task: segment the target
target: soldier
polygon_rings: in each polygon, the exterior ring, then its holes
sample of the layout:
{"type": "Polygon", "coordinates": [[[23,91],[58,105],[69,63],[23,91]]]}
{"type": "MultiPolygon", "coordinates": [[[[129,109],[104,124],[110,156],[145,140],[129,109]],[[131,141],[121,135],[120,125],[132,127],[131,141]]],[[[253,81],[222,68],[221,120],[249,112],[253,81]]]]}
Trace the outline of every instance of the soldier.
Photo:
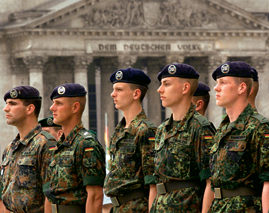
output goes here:
{"type": "Polygon", "coordinates": [[[114,101],[116,108],[123,111],[124,117],[117,126],[114,133],[111,138],[109,146],[111,159],[109,173],[106,178],[105,183],[105,194],[110,197],[113,204],[113,213],[123,213],[132,212],[145,213],[149,211],[153,200],[156,195],[156,188],[154,184],[154,179],[153,175],[154,169],[154,146],[156,126],[148,120],[142,107],[142,102],[151,80],[144,72],[138,69],[130,68],[117,70],[110,76],[110,80],[113,84],[113,92],[110,94],[114,101]]]}
{"type": "MultiPolygon", "coordinates": [[[[195,110],[195,105],[191,103],[192,97],[197,87],[199,75],[194,68],[186,64],[173,63],[164,67],[158,74],[158,80],[162,83],[158,90],[163,106],[171,108],[172,112],[171,117],[165,120],[158,128],[156,134],[155,148],[156,152],[155,163],[155,175],[157,178],[157,188],[158,194],[152,206],[151,212],[161,213],[164,212],[200,212],[201,200],[202,196],[201,181],[206,181],[205,195],[210,192],[210,183],[208,179],[210,177],[209,164],[209,154],[212,143],[212,138],[214,131],[211,127],[209,121],[195,110]]],[[[203,203],[207,204],[208,200],[204,199],[203,203]]]]}
{"type": "Polygon", "coordinates": [[[103,190],[102,186],[103,186],[105,175],[105,154],[103,149],[93,134],[84,128],[81,119],[86,103],[86,92],[83,86],[73,83],[69,83],[58,86],[54,89],[49,97],[54,101],[50,108],[53,113],[53,121],[54,123],[62,126],[63,133],[57,143],[57,148],[54,153],[52,161],[50,165],[49,174],[50,181],[44,188],[45,194],[52,203],[52,212],[64,213],[93,212],[98,213],[102,211],[103,190]]]}
{"type": "Polygon", "coordinates": [[[268,212],[269,206],[269,146],[269,130],[268,126],[269,120],[259,114],[248,103],[248,99],[252,86],[252,73],[251,68],[246,62],[238,62],[227,62],[218,67],[213,73],[212,76],[217,83],[214,89],[216,92],[216,104],[226,109],[227,116],[223,120],[218,129],[214,138],[214,144],[211,150],[210,157],[210,164],[212,189],[215,193],[215,198],[208,212],[263,212],[268,212]]]}
{"type": "Polygon", "coordinates": [[[210,88],[205,84],[199,81],[198,86],[194,94],[193,93],[192,102],[195,106],[196,104],[196,111],[200,113],[200,114],[204,116],[210,100],[210,96],[209,94],[210,88]]]}
{"type": "Polygon", "coordinates": [[[59,139],[62,133],[63,133],[62,128],[61,126],[54,123],[53,121],[53,117],[49,117],[45,118],[39,121],[39,123],[42,127],[42,129],[48,132],[57,140],[59,139]]]}
{"type": "Polygon", "coordinates": [[[259,81],[258,72],[255,70],[257,69],[251,68],[253,76],[252,77],[253,79],[252,90],[248,97],[248,101],[251,106],[256,109],[255,101],[259,88],[259,81]]]}
{"type": "Polygon", "coordinates": [[[48,133],[42,130],[41,126],[38,123],[38,116],[40,111],[42,99],[39,94],[39,92],[36,88],[29,86],[19,86],[12,89],[4,95],[4,101],[7,103],[3,110],[6,114],[7,125],[11,125],[16,126],[19,132],[17,136],[7,147],[3,152],[1,177],[3,182],[3,189],[2,194],[3,202],[7,210],[18,213],[25,212],[37,213],[44,212],[44,204],[46,209],[48,204],[49,204],[42,191],[42,187],[48,182],[46,172],[51,160],[51,151],[49,151],[49,143],[55,143],[55,139],[48,133]]]}

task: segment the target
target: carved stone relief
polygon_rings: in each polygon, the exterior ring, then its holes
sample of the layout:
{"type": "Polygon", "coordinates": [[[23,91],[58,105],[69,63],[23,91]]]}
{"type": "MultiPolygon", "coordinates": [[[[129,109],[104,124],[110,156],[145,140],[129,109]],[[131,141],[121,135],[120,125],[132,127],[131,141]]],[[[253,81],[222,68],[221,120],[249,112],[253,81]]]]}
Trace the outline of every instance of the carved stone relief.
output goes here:
{"type": "Polygon", "coordinates": [[[84,24],[85,28],[91,27],[91,28],[95,27],[107,29],[108,28],[156,28],[176,28],[201,27],[216,28],[218,19],[217,14],[208,10],[205,5],[197,2],[193,3],[192,1],[180,0],[153,1],[133,0],[127,1],[125,0],[115,0],[111,1],[101,2],[93,5],[88,13],[80,16],[84,24]]]}

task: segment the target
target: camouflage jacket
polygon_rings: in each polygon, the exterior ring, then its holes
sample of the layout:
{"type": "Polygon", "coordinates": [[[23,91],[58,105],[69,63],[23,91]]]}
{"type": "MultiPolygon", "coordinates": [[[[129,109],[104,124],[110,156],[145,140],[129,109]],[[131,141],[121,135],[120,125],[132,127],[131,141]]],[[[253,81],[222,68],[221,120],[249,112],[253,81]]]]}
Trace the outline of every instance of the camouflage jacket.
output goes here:
{"type": "Polygon", "coordinates": [[[87,195],[86,186],[89,185],[98,185],[103,186],[105,175],[105,154],[101,144],[97,141],[95,136],[83,127],[82,123],[80,123],[72,130],[66,138],[64,134],[62,135],[57,144],[57,149],[55,150],[53,158],[49,167],[49,183],[44,186],[44,194],[48,197],[49,201],[55,204],[65,205],[72,204],[86,204],[87,195]]]}
{"type": "Polygon", "coordinates": [[[136,116],[131,122],[129,127],[125,129],[125,118],[123,118],[116,128],[114,133],[111,138],[109,147],[111,160],[110,165],[110,171],[105,180],[105,187],[104,189],[107,196],[115,196],[124,194],[133,189],[143,187],[148,187],[148,184],[154,184],[154,179],[153,175],[154,171],[154,152],[155,134],[156,126],[148,120],[143,109],[143,111],[136,116]]]}
{"type": "Polygon", "coordinates": [[[52,157],[52,153],[49,149],[49,142],[55,142],[55,139],[48,133],[42,130],[41,126],[38,125],[22,140],[17,136],[12,143],[8,145],[3,154],[3,161],[1,175],[2,173],[3,189],[3,195],[2,193],[3,202],[7,209],[14,212],[32,212],[30,213],[44,212],[44,203],[45,197],[42,191],[42,185],[48,181],[46,172],[52,157]]]}
{"type": "Polygon", "coordinates": [[[210,177],[209,162],[209,155],[212,144],[212,138],[214,134],[214,129],[212,128],[210,123],[206,118],[195,111],[195,106],[192,104],[184,118],[175,127],[173,124],[173,120],[172,116],[160,125],[156,133],[156,143],[155,147],[156,151],[155,168],[155,173],[159,180],[158,182],[168,182],[174,180],[182,181],[181,180],[199,179],[204,180],[210,177]]]}
{"type": "MultiPolygon", "coordinates": [[[[265,181],[269,181],[269,136],[269,127],[268,129],[269,120],[258,114],[256,110],[252,108],[249,104],[240,115],[235,122],[231,123],[230,124],[228,116],[225,117],[217,131],[214,141],[215,141],[214,145],[212,148],[210,156],[210,167],[212,175],[212,188],[219,187],[226,189],[233,189],[238,187],[247,186],[259,190],[262,186],[261,182],[265,181]]],[[[241,199],[237,197],[233,197],[230,204],[223,205],[227,208],[235,208],[235,199],[241,199]]],[[[246,204],[244,201],[240,200],[239,208],[246,204]]],[[[218,201],[217,199],[214,203],[217,205],[218,201]]],[[[229,202],[229,198],[224,199],[229,202]]]]}

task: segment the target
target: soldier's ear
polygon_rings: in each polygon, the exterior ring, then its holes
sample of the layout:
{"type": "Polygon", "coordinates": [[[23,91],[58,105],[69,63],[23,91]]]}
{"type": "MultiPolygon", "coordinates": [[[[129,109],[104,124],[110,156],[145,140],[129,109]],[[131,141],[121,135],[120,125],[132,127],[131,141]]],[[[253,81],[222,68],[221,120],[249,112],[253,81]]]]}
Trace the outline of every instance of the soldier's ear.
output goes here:
{"type": "Polygon", "coordinates": [[[79,102],[75,102],[74,104],[73,102],[72,109],[73,113],[77,113],[79,111],[80,107],[80,103],[79,102]]]}
{"type": "Polygon", "coordinates": [[[141,93],[140,89],[135,89],[133,93],[133,98],[136,100],[140,98],[141,94],[141,93]]]}
{"type": "Polygon", "coordinates": [[[26,111],[27,115],[29,115],[33,113],[34,113],[35,109],[35,108],[34,104],[31,104],[27,106],[26,111]]]}

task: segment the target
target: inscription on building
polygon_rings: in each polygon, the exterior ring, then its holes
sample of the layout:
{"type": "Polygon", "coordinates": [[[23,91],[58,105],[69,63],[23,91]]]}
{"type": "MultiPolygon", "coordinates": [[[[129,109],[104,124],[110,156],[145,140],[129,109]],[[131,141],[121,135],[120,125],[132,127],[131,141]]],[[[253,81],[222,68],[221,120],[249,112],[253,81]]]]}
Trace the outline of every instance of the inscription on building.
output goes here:
{"type": "Polygon", "coordinates": [[[86,49],[87,53],[100,52],[115,52],[120,51],[129,52],[175,52],[194,51],[192,52],[199,51],[213,51],[214,47],[214,44],[210,42],[205,42],[201,43],[195,42],[175,42],[167,43],[142,41],[140,42],[127,41],[111,42],[100,42],[100,43],[92,41],[86,41],[86,49]]]}

